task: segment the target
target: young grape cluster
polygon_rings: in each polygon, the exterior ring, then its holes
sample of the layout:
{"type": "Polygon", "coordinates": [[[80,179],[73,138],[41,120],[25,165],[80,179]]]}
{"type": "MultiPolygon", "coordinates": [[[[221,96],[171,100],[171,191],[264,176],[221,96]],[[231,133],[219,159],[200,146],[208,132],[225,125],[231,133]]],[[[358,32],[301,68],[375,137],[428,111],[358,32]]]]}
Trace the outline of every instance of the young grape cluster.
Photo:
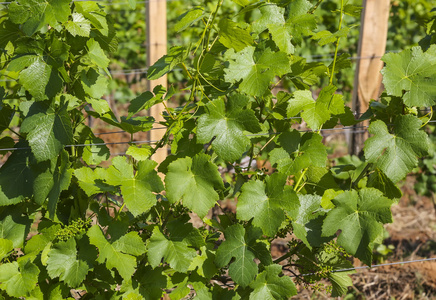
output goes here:
{"type": "Polygon", "coordinates": [[[78,219],[71,221],[71,224],[62,228],[56,232],[56,238],[60,241],[65,241],[72,237],[74,237],[85,233],[87,228],[89,228],[89,227],[91,223],[91,219],[85,220],[81,219],[78,219]]]}

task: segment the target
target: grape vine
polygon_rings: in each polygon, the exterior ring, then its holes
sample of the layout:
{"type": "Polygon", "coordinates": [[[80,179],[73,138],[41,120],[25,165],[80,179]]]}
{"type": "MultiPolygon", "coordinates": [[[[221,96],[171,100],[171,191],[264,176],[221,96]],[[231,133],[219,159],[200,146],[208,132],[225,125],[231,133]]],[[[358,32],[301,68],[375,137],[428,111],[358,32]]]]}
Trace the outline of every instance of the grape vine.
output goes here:
{"type": "Polygon", "coordinates": [[[343,20],[357,15],[361,8],[338,1],[340,9],[329,13],[337,19],[336,30],[317,30],[317,19],[313,13],[322,1],[295,0],[273,1],[232,0],[237,14],[222,13],[222,0],[214,2],[215,6],[194,7],[179,17],[174,29],[180,31],[194,29],[202,34],[188,47],[174,46],[148,70],[147,79],[157,79],[177,68],[183,69],[185,84],[182,89],[190,93],[181,107],[166,106],[161,124],[166,130],[162,140],[149,146],[130,145],[126,156],[111,157],[109,149],[85,122],[88,115],[131,134],[152,130],[155,120],[141,113],[158,103],[168,103],[179,87],[164,88],[160,86],[131,100],[127,115],[118,119],[103,97],[110,79],[108,52],[118,51],[114,22],[98,2],[59,0],[16,0],[2,10],[0,17],[0,66],[17,82],[0,87],[0,128],[2,135],[0,147],[4,163],[0,169],[0,299],[72,299],[74,293],[84,299],[159,299],[166,293],[173,299],[288,299],[297,293],[297,285],[325,290],[335,297],[346,293],[352,271],[333,272],[352,267],[350,256],[371,266],[374,244],[382,242],[384,224],[392,222],[391,206],[402,196],[396,184],[406,176],[431,149],[425,126],[431,115],[420,116],[419,110],[435,105],[436,55],[434,31],[429,30],[423,46],[384,55],[383,82],[386,89],[379,101],[372,101],[368,111],[356,120],[335,83],[338,71],[351,66],[348,54],[341,53],[341,42],[351,29],[343,20]],[[362,163],[356,164],[329,161],[321,130],[351,125],[370,120],[369,132],[371,136],[365,143],[362,163]],[[332,43],[337,51],[330,65],[308,62],[298,54],[302,41],[310,39],[322,46],[332,43]],[[293,235],[282,257],[272,257],[271,250],[277,239],[293,235]],[[153,152],[168,145],[172,153],[160,164],[152,160],[153,152]],[[315,98],[310,87],[326,82],[315,98]],[[201,219],[201,226],[194,227],[190,220],[194,214],[201,219]],[[236,210],[227,209],[224,204],[235,200],[236,210]],[[284,80],[290,89],[278,88],[284,80]],[[263,168],[261,161],[270,163],[271,168],[263,168]]]}

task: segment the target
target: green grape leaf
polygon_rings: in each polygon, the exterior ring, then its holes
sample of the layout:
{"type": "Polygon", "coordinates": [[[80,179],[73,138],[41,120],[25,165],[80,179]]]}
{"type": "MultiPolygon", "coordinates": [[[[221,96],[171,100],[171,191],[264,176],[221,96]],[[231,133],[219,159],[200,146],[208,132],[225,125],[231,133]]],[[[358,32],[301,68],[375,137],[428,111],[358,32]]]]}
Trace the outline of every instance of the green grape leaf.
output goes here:
{"type": "Polygon", "coordinates": [[[198,154],[192,158],[188,157],[184,158],[180,158],[173,162],[168,167],[168,172],[165,178],[166,189],[168,200],[172,203],[182,200],[184,205],[203,218],[219,199],[219,196],[215,189],[222,189],[224,188],[222,179],[216,165],[209,161],[210,157],[204,154],[198,154]]]}
{"type": "Polygon", "coordinates": [[[86,19],[90,21],[93,26],[99,30],[104,36],[108,36],[110,30],[111,22],[108,23],[106,16],[106,14],[103,10],[101,6],[97,3],[89,1],[82,1],[75,4],[75,10],[79,13],[83,15],[86,19]]]}
{"type": "Polygon", "coordinates": [[[135,271],[137,266],[136,257],[145,253],[146,249],[144,244],[138,233],[133,231],[128,233],[115,241],[111,242],[107,241],[98,225],[94,225],[89,229],[87,234],[91,244],[96,246],[99,251],[99,256],[97,260],[100,264],[106,262],[106,267],[110,270],[115,268],[124,280],[129,280],[135,271]]]}
{"type": "Polygon", "coordinates": [[[112,166],[107,169],[105,180],[108,184],[115,186],[120,186],[121,191],[125,203],[130,212],[135,216],[137,216],[150,210],[157,203],[156,195],[152,193],[157,193],[164,189],[160,178],[155,170],[157,163],[150,160],[138,162],[138,165],[136,175],[134,172],[133,165],[128,163],[125,157],[119,157],[114,158],[112,161],[112,166]]]}
{"type": "Polygon", "coordinates": [[[329,236],[334,235],[338,230],[342,230],[338,238],[338,243],[349,253],[355,256],[370,266],[372,262],[372,253],[374,242],[383,232],[383,224],[392,222],[392,215],[390,209],[393,202],[384,196],[379,190],[372,188],[364,188],[358,192],[354,190],[344,192],[331,201],[336,207],[329,211],[324,221],[322,230],[324,236],[329,236]]]}
{"type": "Polygon", "coordinates": [[[272,24],[283,23],[285,22],[283,14],[284,12],[284,8],[280,8],[275,4],[271,3],[267,5],[263,5],[259,7],[259,11],[261,12],[261,17],[257,18],[252,24],[252,29],[255,33],[259,34],[268,29],[268,25],[272,24]]]}
{"type": "Polygon", "coordinates": [[[35,200],[38,204],[42,205],[48,197],[48,203],[47,207],[49,212],[50,219],[54,217],[56,210],[57,203],[61,192],[69,188],[72,176],[73,171],[70,167],[69,157],[67,152],[64,150],[62,150],[59,156],[57,165],[54,166],[54,168],[50,168],[45,172],[38,174],[35,178],[33,185],[35,200]]]}
{"type": "MultiPolygon", "coordinates": [[[[158,85],[153,89],[153,93],[149,91],[143,93],[138,96],[131,101],[128,109],[129,115],[128,113],[128,118],[130,118],[134,115],[143,110],[148,110],[154,105],[160,103],[164,101],[163,97],[166,91],[166,90],[162,85],[158,85]]],[[[170,95],[173,89],[170,89],[166,97],[170,95]]]]}
{"type": "Polygon", "coordinates": [[[220,33],[219,31],[220,36],[219,40],[224,46],[228,48],[233,48],[237,52],[243,50],[246,46],[253,45],[253,39],[248,31],[239,27],[237,23],[225,18],[220,20],[219,25],[220,33]]]}
{"type": "MultiPolygon", "coordinates": [[[[348,291],[348,287],[352,286],[354,284],[353,283],[349,275],[354,273],[356,272],[350,271],[346,271],[342,272],[329,273],[328,278],[332,285],[332,291],[331,296],[334,297],[339,297],[346,294],[348,291]]],[[[347,266],[347,268],[352,268],[352,266],[347,266]]]]}
{"type": "Polygon", "coordinates": [[[232,162],[242,157],[243,153],[247,150],[250,145],[250,139],[244,134],[244,130],[255,133],[261,130],[259,123],[252,110],[242,108],[233,104],[238,100],[229,100],[227,106],[223,99],[217,99],[206,104],[206,113],[201,116],[198,121],[197,138],[199,143],[208,143],[212,141],[212,147],[220,157],[227,161],[232,162]]]}
{"type": "MultiPolygon", "coordinates": [[[[0,133],[9,128],[9,125],[15,112],[14,111],[13,109],[6,105],[2,105],[0,111],[0,133]]],[[[3,92],[4,92],[4,88],[0,88],[0,95],[2,91],[3,92]]],[[[0,97],[1,100],[3,100],[2,97],[0,97]]]]}
{"type": "Polygon", "coordinates": [[[0,206],[10,205],[18,203],[26,198],[30,198],[33,194],[33,187],[32,187],[35,176],[31,167],[32,163],[35,163],[35,159],[31,151],[28,147],[27,142],[21,141],[15,145],[16,148],[20,148],[20,150],[14,151],[4,164],[0,167],[0,206]],[[12,177],[14,180],[10,181],[12,177]]]}
{"type": "Polygon", "coordinates": [[[85,18],[82,14],[76,12],[72,14],[72,20],[69,20],[65,25],[65,27],[70,34],[74,36],[76,36],[89,37],[91,29],[91,22],[85,18]]]}
{"type": "Polygon", "coordinates": [[[415,47],[403,51],[399,53],[389,53],[384,55],[382,59],[387,65],[382,69],[383,78],[383,82],[389,95],[402,97],[405,104],[410,107],[416,106],[421,107],[428,107],[436,104],[436,53],[436,45],[432,45],[426,52],[422,51],[421,47],[415,47]]]}
{"type": "Polygon", "coordinates": [[[195,249],[188,247],[191,246],[187,237],[192,229],[192,227],[182,225],[176,237],[172,237],[170,231],[170,236],[168,237],[163,234],[158,227],[154,227],[152,235],[147,246],[148,254],[148,259],[151,266],[155,268],[160,264],[162,259],[169,264],[172,269],[179,272],[186,272],[193,260],[198,255],[195,249]]]}
{"type": "Polygon", "coordinates": [[[86,44],[88,49],[88,53],[87,54],[90,59],[92,63],[96,64],[99,67],[105,70],[109,74],[107,68],[109,65],[110,60],[108,59],[103,50],[100,46],[100,44],[93,39],[89,39],[86,44]]]}
{"type": "Polygon", "coordinates": [[[139,161],[141,161],[148,160],[151,154],[151,150],[150,146],[146,145],[141,146],[143,147],[139,147],[136,145],[130,145],[126,152],[126,155],[130,155],[131,156],[135,159],[139,161]]]}
{"type": "Polygon", "coordinates": [[[205,16],[203,8],[197,6],[189,10],[181,15],[177,18],[177,22],[174,26],[173,28],[176,32],[180,32],[184,30],[205,16]]]}
{"type": "Polygon", "coordinates": [[[29,0],[21,0],[13,3],[8,8],[11,21],[17,24],[22,24],[22,30],[26,35],[31,36],[39,30],[45,25],[48,24],[52,27],[59,29],[60,27],[58,23],[63,23],[67,21],[70,14],[70,1],[66,0],[50,0],[46,1],[42,0],[33,1],[29,0]]]}
{"type": "Polygon", "coordinates": [[[350,29],[351,28],[347,27],[341,29],[334,33],[329,32],[331,31],[325,30],[321,31],[317,33],[312,36],[312,39],[317,40],[319,40],[318,43],[320,46],[324,46],[324,45],[336,42],[339,38],[343,38],[347,36],[350,29]]]}
{"type": "Polygon", "coordinates": [[[226,265],[230,263],[229,270],[229,275],[235,282],[243,287],[248,286],[253,280],[257,274],[258,268],[254,260],[257,257],[263,264],[268,265],[272,263],[270,254],[268,250],[266,250],[266,245],[262,243],[257,243],[256,240],[261,237],[262,233],[260,229],[251,227],[246,229],[240,224],[228,226],[224,233],[226,239],[217,249],[215,262],[219,268],[225,267],[226,265]],[[233,262],[230,261],[234,258],[233,262]]]}
{"type": "Polygon", "coordinates": [[[213,249],[214,245],[209,243],[207,246],[203,246],[200,248],[201,254],[196,256],[193,260],[188,270],[195,270],[199,275],[208,279],[211,279],[218,271],[214,263],[215,257],[215,252],[213,249]]]}
{"type": "Polygon", "coordinates": [[[13,246],[13,242],[10,240],[2,238],[0,238],[0,261],[1,261],[10,254],[10,252],[14,249],[13,246]]]}
{"type": "Polygon", "coordinates": [[[111,192],[115,192],[113,187],[103,182],[102,179],[106,177],[106,170],[102,168],[97,168],[93,169],[88,167],[82,167],[74,170],[74,176],[78,179],[78,183],[81,189],[90,197],[96,194],[100,193],[111,192]]]}
{"type": "Polygon", "coordinates": [[[281,51],[288,54],[292,54],[294,51],[294,47],[291,41],[292,40],[290,23],[286,22],[284,17],[284,13],[285,9],[281,8],[274,4],[270,3],[271,4],[259,6],[259,9],[262,15],[260,18],[253,22],[252,29],[255,33],[260,33],[267,29],[268,29],[271,35],[273,40],[281,51]]]}
{"type": "Polygon", "coordinates": [[[40,271],[36,265],[32,263],[29,259],[23,259],[16,262],[1,264],[0,267],[0,289],[5,290],[8,295],[12,297],[25,297],[35,288],[38,281],[38,275],[40,271]]]}
{"type": "Polygon", "coordinates": [[[92,98],[98,99],[102,97],[107,90],[108,81],[106,77],[98,72],[95,68],[90,68],[87,70],[82,70],[80,78],[80,82],[84,92],[92,98]]]}
{"type": "Polygon", "coordinates": [[[236,83],[240,81],[239,88],[242,92],[252,96],[261,97],[267,90],[270,84],[273,80],[275,76],[281,76],[287,73],[291,72],[290,63],[289,59],[286,53],[282,52],[273,52],[268,48],[255,55],[255,48],[251,46],[247,46],[241,52],[235,52],[232,48],[226,52],[226,56],[229,61],[229,66],[225,71],[225,81],[232,83],[236,83]]]}
{"type": "Polygon", "coordinates": [[[174,69],[179,63],[183,62],[185,55],[185,48],[178,46],[174,46],[169,49],[169,53],[165,55],[149,68],[147,72],[147,80],[154,80],[159,78],[163,76],[174,69]]]}
{"type": "Polygon", "coordinates": [[[41,56],[36,56],[31,64],[25,69],[20,72],[19,76],[19,80],[23,87],[31,93],[37,100],[43,100],[47,99],[48,90],[51,86],[48,86],[52,73],[52,66],[48,65],[41,56]]]}
{"type": "Polygon", "coordinates": [[[52,279],[59,277],[60,280],[63,281],[71,287],[77,287],[85,278],[90,269],[90,267],[85,261],[77,259],[77,252],[76,243],[74,238],[71,238],[64,242],[62,241],[52,245],[48,253],[47,266],[47,272],[52,279]]]}
{"type": "Polygon", "coordinates": [[[83,150],[82,159],[89,165],[99,165],[101,162],[106,161],[110,158],[110,150],[105,144],[104,140],[101,139],[94,136],[90,136],[84,143],[86,145],[83,150]]]}
{"type": "Polygon", "coordinates": [[[305,14],[303,15],[297,16],[293,18],[288,19],[287,23],[290,31],[293,37],[294,43],[300,45],[302,42],[304,36],[309,36],[313,35],[313,30],[317,28],[316,16],[313,14],[305,14]]]}
{"type": "Polygon", "coordinates": [[[285,186],[287,179],[286,174],[275,173],[266,178],[266,183],[259,180],[246,182],[242,187],[241,193],[238,199],[237,208],[237,219],[249,221],[253,217],[253,225],[261,228],[264,234],[270,237],[274,237],[283,221],[286,219],[285,210],[291,210],[295,207],[293,202],[298,202],[297,197],[291,186],[285,186]]]}
{"type": "Polygon", "coordinates": [[[149,265],[145,267],[139,267],[135,273],[131,281],[127,285],[125,281],[119,291],[124,293],[123,295],[124,299],[152,300],[161,298],[164,290],[167,286],[167,275],[164,275],[164,271],[163,268],[157,268],[153,269],[149,265]]]}
{"type": "Polygon", "coordinates": [[[7,210],[3,210],[0,214],[0,238],[12,241],[14,248],[21,248],[29,232],[32,221],[29,217],[23,215],[22,209],[18,207],[13,207],[7,210]]]}
{"type": "Polygon", "coordinates": [[[331,115],[336,115],[345,113],[344,102],[342,96],[338,94],[335,94],[336,88],[335,86],[328,86],[321,91],[316,102],[312,97],[312,93],[306,90],[294,92],[293,97],[288,102],[287,116],[292,117],[296,116],[302,110],[301,116],[311,129],[316,130],[320,129],[324,123],[330,119],[331,115]]]}
{"type": "Polygon", "coordinates": [[[72,125],[65,105],[56,110],[52,106],[49,107],[43,103],[35,102],[30,107],[29,113],[23,122],[21,128],[21,132],[27,133],[27,139],[34,155],[37,161],[42,161],[54,159],[58,155],[65,145],[72,143],[72,125]]]}
{"type": "Polygon", "coordinates": [[[306,246],[310,249],[321,246],[325,242],[327,242],[332,238],[328,237],[322,237],[322,224],[324,212],[321,208],[321,196],[308,194],[304,195],[298,194],[298,202],[293,205],[297,206],[289,213],[292,218],[292,223],[295,235],[304,242],[306,246]]]}
{"type": "Polygon", "coordinates": [[[347,15],[357,18],[359,18],[361,14],[361,12],[363,8],[362,6],[358,6],[350,4],[346,4],[344,7],[344,13],[347,15]]]}
{"type": "Polygon", "coordinates": [[[417,157],[421,157],[427,154],[429,147],[429,140],[427,134],[421,130],[422,121],[416,117],[411,115],[400,115],[395,118],[393,126],[393,133],[390,133],[386,124],[381,119],[370,124],[369,131],[373,136],[366,140],[364,150],[365,157],[368,162],[373,163],[391,180],[395,183],[404,178],[418,163],[417,157]]]}
{"type": "MultiPolygon", "coordinates": [[[[24,253],[37,255],[47,247],[50,247],[51,242],[56,238],[56,233],[62,228],[60,224],[51,223],[51,225],[39,230],[39,234],[32,236],[26,243],[24,249],[24,253]]],[[[43,227],[42,226],[45,222],[41,222],[39,226],[43,227]]]]}
{"type": "Polygon", "coordinates": [[[250,300],[281,299],[285,300],[297,294],[297,290],[291,278],[287,276],[279,276],[282,272],[282,266],[275,264],[273,264],[265,267],[265,271],[257,275],[256,279],[249,286],[254,290],[250,295],[250,300]]]}
{"type": "Polygon", "coordinates": [[[283,173],[289,175],[296,175],[302,170],[310,166],[325,167],[327,160],[327,152],[325,147],[322,142],[322,137],[321,135],[309,132],[302,134],[296,130],[292,130],[280,134],[277,141],[283,148],[276,148],[270,152],[271,165],[277,165],[278,170],[283,173]]]}
{"type": "Polygon", "coordinates": [[[343,53],[338,56],[334,65],[335,69],[333,71],[333,60],[328,67],[330,74],[334,71],[334,73],[338,73],[342,70],[344,69],[351,68],[352,64],[352,62],[350,59],[351,55],[348,53],[343,53]]]}
{"type": "Polygon", "coordinates": [[[369,175],[367,183],[367,187],[372,187],[382,191],[385,196],[390,199],[400,199],[402,196],[402,191],[379,169],[377,168],[369,175]]]}
{"type": "Polygon", "coordinates": [[[235,3],[241,6],[246,6],[252,2],[252,0],[231,0],[235,3]]]}

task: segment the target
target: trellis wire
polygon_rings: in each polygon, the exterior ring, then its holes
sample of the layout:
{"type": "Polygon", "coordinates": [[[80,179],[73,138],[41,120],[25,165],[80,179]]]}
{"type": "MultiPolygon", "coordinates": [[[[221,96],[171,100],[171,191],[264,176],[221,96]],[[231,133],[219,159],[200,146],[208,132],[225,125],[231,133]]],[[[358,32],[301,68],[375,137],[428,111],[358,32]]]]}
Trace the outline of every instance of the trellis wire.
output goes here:
{"type": "MultiPolygon", "coordinates": [[[[105,145],[126,144],[147,144],[157,143],[162,140],[155,140],[153,141],[129,141],[121,142],[99,143],[82,144],[70,145],[65,145],[66,148],[71,147],[78,147],[101,146],[105,145]]],[[[346,130],[357,129],[353,126],[347,126],[340,128],[332,128],[322,129],[319,131],[333,131],[346,130]]],[[[277,135],[283,132],[272,132],[270,133],[248,134],[247,133],[246,137],[255,136],[264,136],[277,135]]],[[[16,147],[12,148],[6,148],[0,149],[0,151],[28,150],[32,147],[16,147]]],[[[358,130],[353,130],[348,133],[362,133],[368,130],[362,130],[362,128],[368,129],[368,126],[360,126],[358,130]]],[[[107,134],[128,133],[125,131],[113,131],[115,132],[100,133],[94,134],[97,135],[107,134]]],[[[315,132],[308,128],[307,130],[296,130],[299,132],[315,132]]],[[[149,130],[153,130],[166,129],[166,127],[162,127],[158,128],[153,128],[149,130]]],[[[342,134],[340,133],[330,133],[324,136],[330,136],[328,135],[342,134]]],[[[426,123],[435,123],[436,120],[432,120],[426,123]]]]}
{"type": "MultiPolygon", "coordinates": [[[[129,4],[129,2],[109,2],[98,0],[74,0],[71,2],[83,2],[87,1],[98,2],[104,5],[120,5],[129,4]]],[[[168,2],[179,1],[177,0],[147,0],[143,1],[137,1],[136,4],[140,4],[141,3],[146,4],[152,2],[164,2],[162,1],[168,2]]],[[[10,4],[13,2],[9,1],[7,2],[0,2],[0,4],[7,5],[5,4],[10,4]]]]}
{"type": "MultiPolygon", "coordinates": [[[[333,270],[328,273],[334,273],[345,272],[362,269],[369,269],[381,267],[385,266],[400,265],[413,263],[431,261],[435,261],[436,259],[436,258],[427,258],[423,259],[419,259],[401,262],[401,261],[389,263],[378,264],[370,266],[363,266],[348,268],[333,270]]],[[[301,276],[301,277],[317,275],[316,273],[308,273],[306,274],[294,275],[290,275],[290,277],[296,277],[301,276]]]]}

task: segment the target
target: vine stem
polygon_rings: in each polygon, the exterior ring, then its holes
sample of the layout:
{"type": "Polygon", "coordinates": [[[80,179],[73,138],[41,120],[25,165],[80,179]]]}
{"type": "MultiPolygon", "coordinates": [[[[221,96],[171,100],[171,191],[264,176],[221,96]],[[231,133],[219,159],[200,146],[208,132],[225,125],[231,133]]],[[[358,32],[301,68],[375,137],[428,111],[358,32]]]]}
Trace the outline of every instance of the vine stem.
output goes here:
{"type": "Polygon", "coordinates": [[[324,0],[318,0],[318,1],[308,12],[308,14],[313,14],[314,12],[319,6],[323,1],[324,0]]]}
{"type": "Polygon", "coordinates": [[[19,137],[19,138],[24,139],[26,139],[10,127],[8,127],[8,129],[19,137]]]}
{"type": "MultiPolygon", "coordinates": [[[[340,36],[339,38],[338,36],[336,43],[334,58],[333,62],[332,69],[330,76],[329,85],[332,85],[333,81],[334,73],[335,73],[335,69],[337,58],[339,47],[340,36]]],[[[344,2],[345,1],[341,0],[341,1],[340,19],[338,31],[340,31],[342,27],[343,18],[344,2]]]]}
{"type": "Polygon", "coordinates": [[[212,18],[211,23],[210,21],[211,26],[207,34],[206,42],[204,46],[205,46],[207,51],[209,51],[209,45],[210,37],[212,29],[213,26],[212,26],[215,20],[219,10],[223,2],[223,0],[219,0],[215,11],[212,18]]]}
{"type": "Polygon", "coordinates": [[[430,107],[430,111],[431,109],[430,113],[427,114],[423,117],[425,117],[429,116],[428,120],[424,123],[422,124],[420,128],[421,128],[427,125],[432,118],[433,116],[433,109],[434,108],[430,107]]]}
{"type": "Polygon", "coordinates": [[[293,255],[293,253],[291,252],[287,252],[287,253],[278,258],[273,261],[274,264],[277,264],[285,260],[293,255]]]}
{"type": "Polygon", "coordinates": [[[298,189],[299,186],[304,176],[308,169],[309,168],[305,168],[303,171],[303,172],[299,178],[295,186],[294,187],[294,191],[298,192],[301,189],[298,189]]]}

